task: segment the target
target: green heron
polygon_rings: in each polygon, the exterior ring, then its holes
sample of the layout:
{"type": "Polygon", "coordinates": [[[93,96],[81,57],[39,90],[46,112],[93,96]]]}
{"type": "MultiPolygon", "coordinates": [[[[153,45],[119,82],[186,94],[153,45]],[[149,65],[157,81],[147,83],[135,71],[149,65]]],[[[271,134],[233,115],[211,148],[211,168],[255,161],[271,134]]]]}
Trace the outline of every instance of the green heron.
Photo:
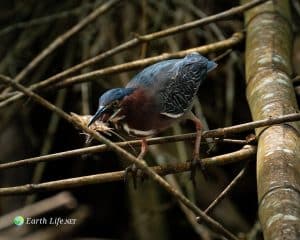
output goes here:
{"type": "Polygon", "coordinates": [[[202,126],[201,122],[191,111],[193,101],[197,94],[200,85],[206,77],[208,72],[214,69],[218,65],[213,61],[211,61],[197,53],[191,53],[183,58],[161,61],[146,68],[139,73],[127,84],[125,88],[117,88],[109,90],[102,95],[99,100],[99,106],[97,111],[90,121],[88,127],[97,120],[105,122],[109,122],[117,129],[123,129],[130,135],[141,137],[142,141],[141,150],[138,158],[142,159],[147,151],[147,146],[146,137],[152,136],[168,128],[175,123],[184,120],[189,119],[194,122],[196,129],[196,136],[194,152],[192,164],[195,165],[199,162],[199,154],[202,126]]]}

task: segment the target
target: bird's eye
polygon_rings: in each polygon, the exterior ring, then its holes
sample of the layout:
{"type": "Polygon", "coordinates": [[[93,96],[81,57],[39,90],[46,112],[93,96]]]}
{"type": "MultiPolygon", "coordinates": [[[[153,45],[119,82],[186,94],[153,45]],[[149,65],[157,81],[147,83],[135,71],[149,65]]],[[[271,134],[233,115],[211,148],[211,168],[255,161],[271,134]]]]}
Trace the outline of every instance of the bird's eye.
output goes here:
{"type": "Polygon", "coordinates": [[[112,102],[111,106],[114,108],[118,107],[119,103],[119,101],[117,100],[113,102],[112,102]]]}

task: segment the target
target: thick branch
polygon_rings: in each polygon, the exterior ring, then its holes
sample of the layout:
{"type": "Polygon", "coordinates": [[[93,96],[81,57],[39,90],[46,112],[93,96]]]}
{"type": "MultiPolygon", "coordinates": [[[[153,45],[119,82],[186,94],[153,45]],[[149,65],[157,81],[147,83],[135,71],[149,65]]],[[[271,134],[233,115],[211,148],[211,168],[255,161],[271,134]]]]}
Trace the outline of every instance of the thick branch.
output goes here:
{"type": "MultiPolygon", "coordinates": [[[[271,1],[249,11],[245,14],[245,19],[247,28],[246,61],[247,97],[254,121],[270,116],[274,117],[299,111],[296,101],[295,95],[290,77],[292,72],[291,66],[292,32],[290,20],[290,16],[289,1],[271,1]]],[[[259,208],[259,216],[265,240],[274,239],[299,239],[300,233],[300,139],[299,135],[300,131],[299,122],[283,124],[273,126],[266,129],[257,129],[256,132],[259,136],[257,162],[257,177],[259,208]]]]}

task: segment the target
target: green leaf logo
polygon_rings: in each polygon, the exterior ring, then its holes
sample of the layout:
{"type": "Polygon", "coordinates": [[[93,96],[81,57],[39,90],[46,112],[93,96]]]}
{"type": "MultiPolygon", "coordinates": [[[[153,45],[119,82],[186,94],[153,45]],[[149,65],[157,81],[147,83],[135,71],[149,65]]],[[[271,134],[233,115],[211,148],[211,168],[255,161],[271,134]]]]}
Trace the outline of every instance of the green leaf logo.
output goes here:
{"type": "Polygon", "coordinates": [[[13,221],[14,224],[18,226],[20,226],[24,224],[24,217],[22,216],[16,216],[13,221]]]}

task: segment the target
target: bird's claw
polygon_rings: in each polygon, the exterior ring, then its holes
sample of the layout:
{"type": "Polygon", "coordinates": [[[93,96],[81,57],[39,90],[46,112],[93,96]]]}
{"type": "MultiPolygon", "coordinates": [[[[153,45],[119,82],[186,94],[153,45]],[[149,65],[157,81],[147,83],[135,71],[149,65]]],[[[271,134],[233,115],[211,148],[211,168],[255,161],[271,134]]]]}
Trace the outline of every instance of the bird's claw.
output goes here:
{"type": "Polygon", "coordinates": [[[125,169],[124,180],[125,182],[129,182],[129,174],[131,174],[133,183],[134,189],[137,189],[137,183],[139,176],[142,182],[146,179],[145,174],[143,174],[142,170],[138,168],[135,164],[133,164],[131,165],[125,169]]]}
{"type": "Polygon", "coordinates": [[[194,186],[196,185],[196,181],[195,179],[196,175],[196,171],[199,169],[200,169],[205,179],[207,179],[207,175],[205,169],[204,163],[203,162],[200,158],[199,156],[195,155],[192,160],[191,163],[191,173],[190,178],[192,181],[194,186]]]}

